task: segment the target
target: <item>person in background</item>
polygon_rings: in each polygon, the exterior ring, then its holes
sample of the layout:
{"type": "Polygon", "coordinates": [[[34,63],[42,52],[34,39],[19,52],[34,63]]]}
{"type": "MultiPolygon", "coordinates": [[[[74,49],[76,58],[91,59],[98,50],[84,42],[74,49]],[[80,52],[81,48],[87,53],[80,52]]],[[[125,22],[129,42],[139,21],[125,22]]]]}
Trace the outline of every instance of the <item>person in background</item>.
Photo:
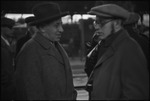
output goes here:
{"type": "Polygon", "coordinates": [[[5,17],[1,17],[1,100],[13,100],[14,98],[15,91],[15,87],[13,83],[13,76],[14,72],[13,61],[13,54],[11,49],[11,45],[9,41],[9,38],[13,36],[13,31],[14,33],[13,26],[15,25],[15,21],[11,19],[5,17]]]}
{"type": "Polygon", "coordinates": [[[143,36],[141,31],[137,28],[138,24],[138,22],[140,19],[140,15],[134,12],[130,13],[130,15],[128,19],[124,24],[124,28],[128,31],[129,35],[136,41],[138,42],[138,43],[141,47],[144,53],[147,60],[148,66],[148,71],[149,69],[149,39],[143,36]]]}
{"type": "Polygon", "coordinates": [[[129,17],[130,13],[130,12],[119,6],[115,4],[103,4],[105,5],[101,5],[93,7],[87,14],[96,15],[96,20],[94,21],[94,25],[96,29],[96,32],[99,33],[99,38],[101,39],[101,43],[98,47],[98,58],[93,70],[90,75],[87,83],[86,86],[91,93],[90,98],[90,100],[148,100],[149,98],[149,73],[147,70],[147,63],[146,58],[139,44],[129,36],[128,32],[124,29],[123,24],[129,17]]]}
{"type": "Polygon", "coordinates": [[[24,37],[20,38],[17,42],[16,49],[16,55],[17,55],[24,44],[31,38],[32,38],[35,33],[37,33],[37,28],[34,26],[30,26],[29,23],[33,21],[35,19],[34,16],[30,16],[26,18],[25,17],[25,22],[27,25],[27,31],[24,37]]]}
{"type": "Polygon", "coordinates": [[[71,68],[68,57],[64,49],[59,42],[63,31],[61,17],[62,17],[68,14],[67,12],[61,12],[58,4],[50,2],[46,2],[35,5],[32,10],[35,17],[34,21],[29,24],[32,26],[36,26],[38,30],[34,37],[33,37],[26,43],[17,56],[16,67],[15,77],[15,81],[17,89],[17,93],[16,98],[18,100],[76,100],[77,93],[73,85],[73,80],[71,68]]]}
{"type": "MultiPolygon", "coordinates": [[[[86,59],[84,67],[85,67],[84,70],[88,77],[89,78],[91,73],[93,70],[95,65],[96,65],[98,58],[98,46],[100,46],[101,40],[99,36],[99,33],[95,32],[93,36],[92,37],[91,41],[87,42],[86,45],[87,50],[86,59]]],[[[91,89],[92,88],[88,87],[85,89],[88,91],[89,95],[89,99],[91,99],[91,89]]]]}
{"type": "Polygon", "coordinates": [[[6,14],[5,10],[2,10],[1,13],[1,17],[5,17],[5,13],[6,14]]]}
{"type": "Polygon", "coordinates": [[[100,45],[101,39],[100,41],[99,34],[95,32],[93,36],[92,37],[91,41],[87,42],[86,45],[87,50],[86,57],[85,66],[84,70],[86,73],[88,77],[89,77],[97,61],[98,56],[97,58],[98,54],[98,45],[100,45]]]}

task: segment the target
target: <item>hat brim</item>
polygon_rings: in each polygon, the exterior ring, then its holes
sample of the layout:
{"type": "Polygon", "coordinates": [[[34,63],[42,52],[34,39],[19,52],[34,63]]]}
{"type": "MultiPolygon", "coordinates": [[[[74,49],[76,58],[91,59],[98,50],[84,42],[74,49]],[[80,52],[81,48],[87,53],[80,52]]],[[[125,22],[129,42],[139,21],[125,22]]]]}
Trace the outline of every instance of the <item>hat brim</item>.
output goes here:
{"type": "Polygon", "coordinates": [[[102,17],[109,17],[107,18],[111,17],[112,17],[112,16],[105,14],[94,11],[89,11],[88,14],[92,15],[96,15],[102,17]]]}
{"type": "Polygon", "coordinates": [[[35,17],[34,16],[30,16],[26,18],[25,19],[25,23],[27,23],[27,24],[35,20],[35,17]]]}
{"type": "Polygon", "coordinates": [[[36,19],[32,22],[29,23],[30,26],[33,26],[38,25],[45,22],[49,21],[49,22],[53,20],[58,19],[69,14],[69,12],[64,12],[58,15],[56,15],[42,19],[37,19],[36,21],[36,19]]]}
{"type": "Polygon", "coordinates": [[[5,27],[3,26],[8,27],[13,27],[15,25],[15,21],[9,18],[5,17],[1,17],[1,26],[5,27]]]}
{"type": "Polygon", "coordinates": [[[86,12],[91,15],[95,15],[103,18],[110,19],[118,19],[127,20],[125,18],[116,16],[113,16],[106,14],[95,11],[88,11],[90,12],[86,12]]]}

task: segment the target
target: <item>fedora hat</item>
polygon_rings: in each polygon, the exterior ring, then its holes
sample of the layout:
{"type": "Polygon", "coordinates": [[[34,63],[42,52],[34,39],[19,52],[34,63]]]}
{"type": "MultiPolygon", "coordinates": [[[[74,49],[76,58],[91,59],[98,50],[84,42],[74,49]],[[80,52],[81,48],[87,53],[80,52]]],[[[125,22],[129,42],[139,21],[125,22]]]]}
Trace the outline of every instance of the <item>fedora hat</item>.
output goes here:
{"type": "Polygon", "coordinates": [[[25,23],[29,24],[29,23],[34,21],[35,19],[35,17],[34,16],[30,16],[26,18],[25,19],[25,23]]]}
{"type": "Polygon", "coordinates": [[[95,15],[106,18],[121,18],[125,20],[128,19],[129,15],[129,12],[125,9],[115,4],[103,4],[105,5],[101,5],[91,8],[91,10],[87,13],[90,14],[95,15]]]}
{"type": "Polygon", "coordinates": [[[32,11],[35,17],[35,20],[34,21],[29,23],[29,25],[36,25],[40,24],[44,22],[50,21],[61,18],[62,17],[68,14],[68,12],[61,12],[60,9],[59,5],[55,3],[51,2],[46,2],[38,4],[33,7],[32,11]]]}
{"type": "Polygon", "coordinates": [[[1,26],[4,27],[10,27],[10,28],[14,26],[15,25],[15,21],[9,18],[3,17],[1,17],[1,26]]]}

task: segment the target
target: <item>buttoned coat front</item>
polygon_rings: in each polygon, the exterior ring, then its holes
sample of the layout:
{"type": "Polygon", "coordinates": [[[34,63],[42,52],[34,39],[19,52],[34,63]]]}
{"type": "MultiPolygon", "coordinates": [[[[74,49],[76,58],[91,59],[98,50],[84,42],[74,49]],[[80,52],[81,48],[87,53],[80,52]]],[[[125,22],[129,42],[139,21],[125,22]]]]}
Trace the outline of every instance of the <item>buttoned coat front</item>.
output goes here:
{"type": "Polygon", "coordinates": [[[146,63],[146,59],[139,45],[131,38],[129,36],[125,30],[121,30],[118,34],[119,34],[117,38],[115,39],[111,45],[102,56],[98,61],[90,77],[88,82],[94,81],[93,82],[93,89],[91,93],[91,99],[94,100],[135,100],[148,99],[149,95],[149,75],[146,63]]]}
{"type": "Polygon", "coordinates": [[[73,85],[73,81],[71,69],[67,55],[64,50],[58,42],[57,41],[56,47],[47,39],[39,33],[36,34],[36,35],[25,44],[19,53],[17,57],[17,61],[15,77],[15,81],[17,89],[17,94],[16,99],[31,100],[72,100],[76,98],[76,92],[74,89],[73,85]]]}

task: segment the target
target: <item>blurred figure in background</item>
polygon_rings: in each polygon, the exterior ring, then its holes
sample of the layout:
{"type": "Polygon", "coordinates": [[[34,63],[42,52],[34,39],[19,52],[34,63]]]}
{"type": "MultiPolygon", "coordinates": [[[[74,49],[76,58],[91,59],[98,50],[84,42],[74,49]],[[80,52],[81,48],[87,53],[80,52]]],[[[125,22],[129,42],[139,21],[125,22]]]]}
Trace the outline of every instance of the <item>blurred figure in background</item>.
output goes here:
{"type": "Polygon", "coordinates": [[[136,13],[132,12],[131,14],[130,12],[130,17],[129,18],[124,24],[124,28],[127,29],[128,32],[131,37],[138,42],[138,43],[141,47],[144,53],[147,60],[148,66],[148,71],[149,69],[149,39],[145,37],[144,37],[142,33],[144,33],[139,29],[137,28],[138,24],[138,22],[140,19],[140,15],[136,13]]]}
{"type": "Polygon", "coordinates": [[[98,55],[98,45],[100,45],[101,39],[99,38],[99,34],[95,32],[91,40],[92,41],[87,42],[86,45],[87,51],[86,56],[85,67],[84,71],[85,71],[88,77],[89,77],[97,61],[98,55]]]}
{"type": "Polygon", "coordinates": [[[96,15],[96,19],[94,23],[96,27],[96,33],[99,33],[99,37],[101,41],[100,45],[98,47],[98,56],[96,64],[94,67],[93,71],[91,73],[87,83],[87,89],[90,93],[90,100],[148,100],[149,98],[149,74],[147,70],[147,62],[143,52],[139,44],[129,36],[127,31],[124,29],[123,24],[129,17],[130,13],[128,11],[121,7],[115,4],[107,4],[103,5],[97,6],[91,8],[90,12],[88,12],[89,14],[96,15]]]}
{"type": "Polygon", "coordinates": [[[38,4],[33,7],[33,13],[35,17],[35,20],[30,23],[30,25],[36,26],[38,30],[34,37],[33,37],[28,41],[26,43],[22,48],[17,56],[16,67],[15,78],[17,90],[17,94],[16,99],[19,100],[76,100],[77,94],[76,90],[74,89],[72,73],[71,68],[68,57],[65,51],[59,42],[63,31],[61,17],[62,17],[68,14],[67,12],[61,12],[58,4],[49,2],[45,2],[45,3],[38,4]]]}
{"type": "MultiPolygon", "coordinates": [[[[101,40],[99,34],[100,33],[95,32],[91,40],[92,41],[87,42],[86,45],[87,51],[85,65],[84,71],[85,71],[89,79],[91,73],[93,70],[95,65],[96,65],[98,58],[98,46],[100,46],[101,40]]],[[[89,94],[89,99],[91,99],[91,88],[89,87],[90,88],[85,88],[88,90],[89,94]]],[[[95,25],[94,27],[96,27],[95,25]]]]}
{"type": "Polygon", "coordinates": [[[1,17],[4,17],[6,13],[3,9],[1,12],[1,17]]]}
{"type": "Polygon", "coordinates": [[[16,49],[16,55],[17,55],[24,44],[31,38],[32,38],[35,33],[37,33],[37,28],[34,26],[30,26],[29,23],[33,21],[34,21],[35,17],[34,19],[34,16],[30,16],[25,19],[25,23],[27,24],[27,31],[24,37],[20,38],[17,42],[16,49]]]}
{"type": "Polygon", "coordinates": [[[13,31],[14,33],[13,26],[15,25],[15,21],[11,19],[5,17],[1,17],[1,100],[13,100],[15,92],[15,89],[13,83],[13,73],[14,75],[13,59],[14,59],[11,47],[11,44],[9,40],[12,36],[13,38],[13,31]]]}

